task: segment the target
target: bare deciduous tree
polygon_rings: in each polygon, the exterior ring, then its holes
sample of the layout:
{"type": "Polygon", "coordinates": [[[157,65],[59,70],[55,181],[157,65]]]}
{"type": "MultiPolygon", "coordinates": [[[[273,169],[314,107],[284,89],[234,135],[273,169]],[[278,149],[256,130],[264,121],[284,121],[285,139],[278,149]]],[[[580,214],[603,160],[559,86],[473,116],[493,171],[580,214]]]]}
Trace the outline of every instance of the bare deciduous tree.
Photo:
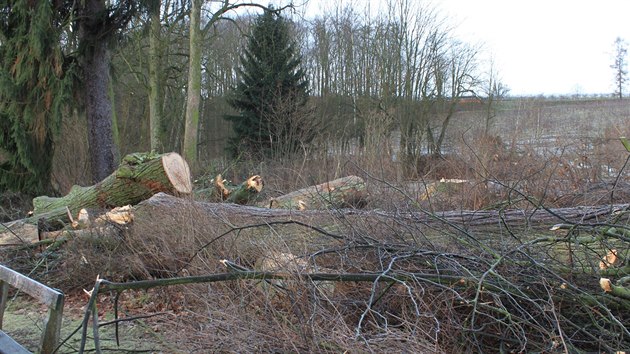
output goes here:
{"type": "Polygon", "coordinates": [[[493,60],[490,60],[490,67],[486,78],[481,87],[481,99],[485,107],[485,118],[484,135],[489,136],[494,123],[494,120],[497,114],[496,109],[496,102],[509,94],[509,88],[502,83],[493,60]]]}

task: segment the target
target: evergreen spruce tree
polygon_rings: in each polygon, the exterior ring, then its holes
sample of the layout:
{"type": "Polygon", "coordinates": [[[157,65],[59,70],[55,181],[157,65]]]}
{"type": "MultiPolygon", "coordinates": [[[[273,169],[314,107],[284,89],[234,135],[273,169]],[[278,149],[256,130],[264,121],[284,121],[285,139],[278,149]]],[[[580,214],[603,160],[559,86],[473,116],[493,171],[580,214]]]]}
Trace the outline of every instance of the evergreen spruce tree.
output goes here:
{"type": "Polygon", "coordinates": [[[60,45],[60,32],[58,24],[59,9],[54,9],[52,1],[15,0],[1,3],[0,10],[2,17],[0,25],[0,190],[15,190],[33,194],[49,192],[54,140],[55,134],[59,129],[64,103],[71,96],[73,79],[70,68],[64,60],[60,45]]]}
{"type": "Polygon", "coordinates": [[[257,157],[285,155],[297,151],[301,145],[312,139],[312,126],[305,114],[304,108],[308,98],[308,80],[301,64],[302,59],[295,44],[290,35],[290,24],[276,12],[271,9],[266,11],[256,19],[246,49],[240,59],[241,67],[238,71],[240,79],[227,102],[240,113],[224,117],[233,123],[234,136],[230,141],[231,152],[236,155],[245,152],[257,157]]]}

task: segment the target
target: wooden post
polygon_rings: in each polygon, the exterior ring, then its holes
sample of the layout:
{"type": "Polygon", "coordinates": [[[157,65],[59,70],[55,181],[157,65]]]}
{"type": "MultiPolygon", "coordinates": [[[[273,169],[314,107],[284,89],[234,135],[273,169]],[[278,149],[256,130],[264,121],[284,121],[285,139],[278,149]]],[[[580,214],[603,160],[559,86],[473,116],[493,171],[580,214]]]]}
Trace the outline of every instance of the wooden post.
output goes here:
{"type": "Polygon", "coordinates": [[[8,294],[9,284],[4,281],[0,278],[0,330],[2,330],[4,313],[6,307],[8,296],[8,294]]]}
{"type": "Polygon", "coordinates": [[[0,264],[0,290],[1,294],[0,307],[0,327],[6,304],[8,289],[8,285],[13,286],[41,302],[45,304],[49,307],[48,317],[45,321],[44,328],[40,342],[40,353],[44,354],[53,353],[59,341],[62,320],[64,301],[64,295],[59,291],[46,286],[17,272],[0,264]]]}

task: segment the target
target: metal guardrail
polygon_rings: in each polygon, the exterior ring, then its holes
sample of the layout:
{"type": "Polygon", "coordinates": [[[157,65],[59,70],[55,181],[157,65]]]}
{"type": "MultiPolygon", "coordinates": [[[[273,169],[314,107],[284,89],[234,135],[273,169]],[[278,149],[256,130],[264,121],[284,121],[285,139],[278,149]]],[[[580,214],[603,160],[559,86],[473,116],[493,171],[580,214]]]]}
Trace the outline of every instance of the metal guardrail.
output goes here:
{"type": "Polygon", "coordinates": [[[54,352],[59,340],[62,320],[64,301],[64,297],[63,293],[38,282],[0,264],[0,353],[31,353],[5,333],[1,331],[5,308],[7,304],[9,287],[12,286],[38,300],[38,301],[47,305],[49,309],[47,318],[45,321],[39,348],[38,353],[46,354],[54,352]]]}

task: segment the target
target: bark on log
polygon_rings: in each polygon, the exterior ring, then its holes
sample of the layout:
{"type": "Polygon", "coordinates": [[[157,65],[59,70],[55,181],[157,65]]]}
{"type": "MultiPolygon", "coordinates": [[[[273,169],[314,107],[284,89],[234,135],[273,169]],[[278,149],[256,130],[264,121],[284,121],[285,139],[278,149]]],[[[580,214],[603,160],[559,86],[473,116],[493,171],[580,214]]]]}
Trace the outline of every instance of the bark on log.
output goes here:
{"type": "MultiPolygon", "coordinates": [[[[494,210],[464,210],[446,211],[431,213],[423,211],[413,212],[389,212],[381,210],[360,210],[352,209],[340,210],[334,214],[347,219],[372,220],[379,222],[392,219],[422,224],[442,224],[446,223],[464,226],[496,225],[501,222],[515,226],[528,225],[548,228],[559,220],[565,220],[571,222],[604,222],[612,211],[629,209],[630,204],[615,204],[617,205],[583,206],[566,208],[540,209],[525,210],[521,209],[512,209],[500,211],[494,210]]],[[[163,212],[172,211],[179,208],[192,207],[204,214],[213,215],[220,215],[227,218],[273,220],[279,219],[308,220],[316,218],[330,221],[331,213],[326,210],[310,210],[300,211],[269,208],[262,206],[238,206],[233,204],[198,202],[191,203],[185,200],[160,193],[139,204],[137,209],[146,207],[158,209],[163,212]]]]}
{"type": "Polygon", "coordinates": [[[261,177],[257,175],[252,176],[242,183],[238,185],[233,185],[227,184],[227,181],[223,179],[221,175],[218,175],[212,179],[213,186],[209,188],[198,189],[194,191],[195,200],[200,200],[212,202],[219,202],[219,201],[244,205],[252,203],[257,198],[263,187],[263,181],[261,177]]]}
{"type": "Polygon", "coordinates": [[[163,155],[136,153],[125,156],[120,166],[114,173],[95,185],[87,187],[74,186],[66,196],[59,198],[53,198],[45,196],[39,197],[33,199],[35,217],[60,208],[68,207],[74,216],[81,208],[104,208],[108,209],[129,204],[135,204],[150,197],[156,193],[161,192],[177,195],[186,195],[192,193],[192,185],[188,166],[181,156],[175,153],[161,154],[163,155]]]}
{"type": "Polygon", "coordinates": [[[225,180],[223,180],[221,175],[218,175],[215,179],[215,187],[221,198],[221,200],[228,202],[242,205],[247,204],[254,199],[263,188],[263,181],[261,177],[257,175],[252,176],[238,186],[230,186],[225,184],[225,180]]]}
{"type": "Polygon", "coordinates": [[[630,300],[630,289],[618,284],[613,284],[611,280],[607,278],[600,278],[600,286],[605,292],[609,294],[626,300],[630,300]]]}
{"type": "Polygon", "coordinates": [[[34,210],[32,216],[21,221],[28,224],[37,224],[49,230],[57,229],[69,223],[70,219],[68,215],[77,216],[81,209],[110,209],[130,204],[136,204],[159,192],[163,192],[178,196],[191,194],[192,190],[190,171],[188,165],[184,159],[176,153],[159,154],[149,153],[134,153],[124,157],[118,169],[108,177],[95,185],[87,187],[74,186],[66,196],[59,198],[41,196],[33,199],[34,210]],[[41,225],[43,220],[45,225],[41,225]]]}
{"type": "Polygon", "coordinates": [[[271,199],[267,202],[259,206],[274,208],[304,210],[309,209],[346,208],[351,207],[358,208],[363,207],[366,201],[367,197],[366,187],[364,181],[360,177],[354,176],[349,176],[299,190],[271,199]]]}

